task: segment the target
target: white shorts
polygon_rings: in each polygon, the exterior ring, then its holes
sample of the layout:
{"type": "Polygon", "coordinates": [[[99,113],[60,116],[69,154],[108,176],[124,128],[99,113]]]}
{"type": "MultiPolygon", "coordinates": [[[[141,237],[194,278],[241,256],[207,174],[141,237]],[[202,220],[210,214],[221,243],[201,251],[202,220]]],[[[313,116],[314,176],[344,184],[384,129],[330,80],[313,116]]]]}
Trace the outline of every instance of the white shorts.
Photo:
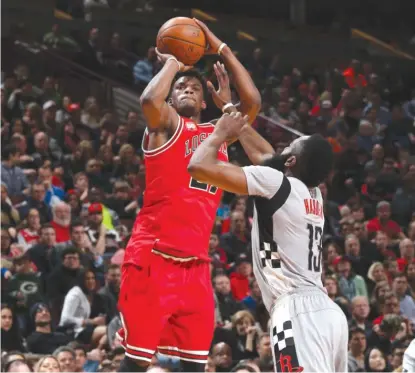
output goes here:
{"type": "Polygon", "coordinates": [[[281,296],[271,309],[271,337],[273,348],[274,365],[276,372],[347,372],[348,350],[348,326],[346,317],[338,305],[333,302],[322,290],[314,288],[302,288],[281,296]]]}

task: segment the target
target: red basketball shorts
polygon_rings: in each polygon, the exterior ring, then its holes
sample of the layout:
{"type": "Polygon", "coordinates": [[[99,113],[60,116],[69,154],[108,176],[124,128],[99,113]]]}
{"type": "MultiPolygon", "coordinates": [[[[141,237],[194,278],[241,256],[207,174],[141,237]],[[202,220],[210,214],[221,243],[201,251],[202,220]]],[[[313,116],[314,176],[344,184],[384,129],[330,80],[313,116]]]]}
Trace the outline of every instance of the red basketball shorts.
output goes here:
{"type": "Polygon", "coordinates": [[[209,262],[178,262],[168,259],[156,254],[152,254],[148,265],[141,267],[129,264],[123,265],[121,287],[118,304],[124,329],[119,332],[128,357],[150,362],[152,357],[156,351],[166,355],[178,357],[183,360],[201,363],[206,363],[214,330],[214,304],[213,291],[210,278],[209,262]]]}

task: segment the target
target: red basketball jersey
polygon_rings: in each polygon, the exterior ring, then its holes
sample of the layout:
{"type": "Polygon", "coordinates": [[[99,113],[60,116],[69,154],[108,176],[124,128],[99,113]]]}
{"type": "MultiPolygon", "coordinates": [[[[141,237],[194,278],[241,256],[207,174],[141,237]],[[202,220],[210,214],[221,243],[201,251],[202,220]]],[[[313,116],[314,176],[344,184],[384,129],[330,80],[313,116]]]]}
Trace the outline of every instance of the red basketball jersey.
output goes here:
{"type": "MultiPolygon", "coordinates": [[[[196,258],[208,260],[208,244],[218,206],[220,202],[222,191],[211,185],[200,183],[191,177],[187,170],[188,165],[192,155],[200,143],[204,141],[213,131],[215,126],[210,123],[204,124],[197,124],[189,118],[179,117],[177,129],[172,137],[162,146],[154,150],[146,150],[148,142],[148,132],[146,131],[143,141],[143,150],[145,158],[146,174],[146,188],[144,194],[144,204],[136,219],[131,237],[126,250],[124,262],[139,265],[143,255],[154,250],[182,260],[196,258]]],[[[218,159],[224,161],[228,160],[226,144],[223,144],[218,153],[218,159]]]]}

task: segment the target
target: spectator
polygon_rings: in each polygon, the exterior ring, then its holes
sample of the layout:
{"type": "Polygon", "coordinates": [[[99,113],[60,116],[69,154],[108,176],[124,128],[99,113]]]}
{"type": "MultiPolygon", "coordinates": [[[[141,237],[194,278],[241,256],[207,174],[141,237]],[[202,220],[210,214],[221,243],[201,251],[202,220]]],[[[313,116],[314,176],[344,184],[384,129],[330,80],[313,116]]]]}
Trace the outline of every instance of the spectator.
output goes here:
{"type": "Polygon", "coordinates": [[[51,224],[55,231],[56,235],[56,242],[58,243],[65,242],[70,240],[70,231],[71,215],[70,206],[64,202],[58,202],[52,206],[52,220],[51,224]]]}
{"type": "Polygon", "coordinates": [[[45,203],[50,207],[51,207],[61,201],[64,197],[64,191],[60,188],[54,185],[53,184],[53,180],[52,169],[48,164],[39,168],[38,174],[39,178],[39,181],[43,182],[46,190],[45,199],[45,203]]]}
{"type": "Polygon", "coordinates": [[[52,373],[57,372],[61,372],[60,366],[58,361],[54,356],[50,355],[47,355],[43,357],[36,363],[35,368],[35,372],[43,373],[44,372],[50,372],[52,373]]]}
{"type": "Polygon", "coordinates": [[[254,313],[257,307],[262,301],[261,291],[255,277],[254,277],[250,279],[249,284],[249,295],[245,297],[242,301],[243,303],[250,311],[254,313]]]}
{"type": "Polygon", "coordinates": [[[225,274],[220,274],[215,276],[213,280],[214,288],[218,306],[222,322],[224,323],[231,320],[231,316],[243,308],[241,304],[236,301],[233,297],[231,293],[231,287],[229,278],[225,274]]]}
{"type": "Polygon", "coordinates": [[[415,302],[412,296],[407,294],[408,288],[408,284],[407,277],[403,273],[397,275],[394,279],[392,289],[397,296],[399,300],[400,304],[400,313],[408,319],[409,319],[411,323],[415,324],[415,302]]]}
{"type": "Polygon", "coordinates": [[[61,161],[62,157],[62,152],[57,143],[55,139],[51,138],[44,132],[38,132],[34,137],[34,142],[35,152],[32,156],[37,167],[40,167],[44,165],[45,161],[50,161],[55,164],[61,161]]]}
{"type": "Polygon", "coordinates": [[[67,294],[64,301],[60,323],[61,326],[73,325],[76,339],[81,342],[87,344],[92,344],[102,348],[106,340],[106,336],[105,315],[106,311],[104,303],[102,299],[96,292],[97,285],[95,275],[91,270],[86,270],[79,273],[77,285],[72,288],[67,294]]]}
{"type": "Polygon", "coordinates": [[[349,330],[349,344],[348,367],[348,372],[357,372],[362,371],[365,367],[365,357],[364,353],[366,349],[367,344],[365,332],[363,329],[357,328],[356,327],[349,330]]]}
{"type": "Polygon", "coordinates": [[[20,153],[15,145],[8,145],[3,149],[2,156],[1,180],[6,186],[9,194],[12,199],[16,197],[21,197],[23,193],[27,193],[29,185],[26,177],[22,169],[16,165],[18,162],[20,155],[20,153]]]}
{"type": "Polygon", "coordinates": [[[342,293],[350,302],[355,296],[361,295],[367,297],[368,295],[366,285],[363,278],[361,276],[354,274],[351,270],[351,264],[349,260],[343,257],[337,265],[337,271],[339,275],[339,286],[342,293]]]}
{"type": "Polygon", "coordinates": [[[71,348],[64,346],[63,346],[58,348],[58,349],[54,351],[53,356],[57,359],[60,366],[62,372],[75,372],[75,361],[76,357],[75,352],[71,348]]]}
{"type": "Polygon", "coordinates": [[[70,338],[65,334],[52,330],[52,320],[49,308],[46,303],[37,303],[30,308],[30,313],[34,322],[35,329],[33,333],[28,336],[27,341],[27,347],[29,352],[37,354],[52,354],[57,348],[65,345],[70,342],[70,338]]]}
{"type": "Polygon", "coordinates": [[[352,309],[352,318],[349,323],[349,327],[356,327],[360,329],[358,330],[363,330],[366,336],[368,336],[372,329],[372,324],[368,321],[368,317],[370,312],[370,308],[369,303],[367,298],[363,296],[358,296],[353,298],[351,303],[352,309]]]}
{"type": "Polygon", "coordinates": [[[231,263],[235,262],[236,257],[238,253],[247,253],[247,249],[249,242],[246,232],[246,221],[244,216],[242,212],[235,211],[231,216],[230,232],[223,235],[222,234],[220,246],[224,249],[227,255],[228,261],[231,263]]]}
{"type": "Polygon", "coordinates": [[[32,372],[32,371],[27,363],[21,360],[16,360],[5,365],[5,372],[32,372]]]}
{"type": "Polygon", "coordinates": [[[6,352],[15,351],[25,351],[22,338],[21,338],[18,326],[15,321],[13,316],[13,312],[11,308],[5,304],[1,304],[1,350],[6,352]]]}
{"type": "Polygon", "coordinates": [[[30,248],[34,245],[37,244],[40,238],[40,228],[41,226],[39,213],[37,209],[31,209],[28,214],[26,228],[21,229],[17,235],[18,243],[23,246],[24,250],[28,250],[30,248]]]}
{"type": "Polygon", "coordinates": [[[232,353],[233,358],[237,360],[241,360],[253,358],[257,358],[256,344],[256,340],[258,336],[257,328],[255,324],[255,319],[249,311],[238,311],[232,318],[232,328],[237,340],[237,348],[234,352],[233,350],[232,353]]]}
{"type": "Polygon", "coordinates": [[[87,268],[95,266],[97,264],[99,267],[99,262],[95,260],[93,253],[94,249],[86,233],[85,228],[81,221],[78,220],[73,222],[70,227],[70,240],[61,243],[56,246],[56,250],[59,263],[61,258],[60,258],[62,251],[68,248],[73,248],[77,249],[80,254],[81,265],[87,268]]]}
{"type": "Polygon", "coordinates": [[[12,206],[8,193],[6,184],[2,183],[1,186],[1,220],[3,225],[6,226],[15,226],[19,224],[20,220],[20,216],[18,210],[12,206]]]}
{"type": "Polygon", "coordinates": [[[105,287],[101,288],[98,293],[103,299],[106,305],[105,307],[107,311],[107,318],[111,320],[118,315],[117,305],[121,281],[121,273],[120,266],[115,264],[111,264],[108,268],[106,275],[105,282],[105,287]]]}
{"type": "Polygon", "coordinates": [[[52,311],[55,319],[60,314],[64,299],[69,290],[78,283],[78,278],[80,270],[80,256],[78,250],[74,248],[68,248],[62,251],[62,264],[57,266],[49,275],[47,279],[47,295],[52,304],[52,311]]]}
{"type": "Polygon", "coordinates": [[[213,346],[212,351],[212,357],[213,363],[216,368],[216,372],[227,372],[231,370],[233,364],[233,360],[231,348],[225,343],[221,342],[213,346]]]}
{"type": "Polygon", "coordinates": [[[399,244],[400,258],[397,259],[398,269],[400,272],[404,270],[404,268],[414,261],[415,257],[414,248],[414,242],[409,239],[404,238],[399,244]]]}
{"type": "Polygon", "coordinates": [[[143,86],[148,84],[154,75],[155,64],[157,57],[154,47],[150,47],[147,52],[147,57],[144,59],[138,61],[134,66],[133,71],[135,84],[143,86]]]}
{"type": "Polygon", "coordinates": [[[367,229],[369,233],[373,233],[380,230],[384,232],[392,239],[400,238],[404,238],[404,236],[401,229],[397,223],[390,219],[391,212],[390,209],[390,204],[386,201],[380,201],[377,206],[377,217],[369,221],[367,225],[367,229]]]}
{"type": "Polygon", "coordinates": [[[252,265],[246,254],[242,253],[236,258],[235,265],[235,272],[232,273],[230,277],[231,287],[232,293],[235,300],[240,301],[248,295],[249,291],[249,282],[253,275],[252,269],[252,265]]]}
{"type": "Polygon", "coordinates": [[[371,348],[373,349],[368,350],[365,355],[365,362],[364,367],[365,371],[370,372],[386,372],[390,371],[383,353],[379,349],[375,348],[371,348]]]}
{"type": "Polygon", "coordinates": [[[53,267],[57,264],[58,260],[57,255],[55,248],[56,242],[56,234],[54,228],[49,224],[44,224],[40,229],[40,233],[39,242],[31,247],[28,251],[28,255],[30,259],[41,273],[43,277],[47,275],[51,272],[53,267]]]}
{"type": "Polygon", "coordinates": [[[22,203],[18,205],[19,214],[23,219],[27,217],[28,214],[31,209],[35,209],[39,214],[41,223],[43,224],[49,221],[51,217],[51,213],[49,207],[45,202],[46,196],[46,189],[42,181],[38,181],[33,183],[30,189],[30,195],[22,203]]]}
{"type": "Polygon", "coordinates": [[[107,250],[114,252],[118,249],[118,244],[120,240],[118,232],[113,229],[108,231],[103,223],[103,212],[102,205],[97,203],[92,203],[88,208],[88,223],[87,234],[91,242],[96,245],[96,252],[102,255],[107,250]]]}
{"type": "Polygon", "coordinates": [[[59,25],[55,24],[52,27],[52,31],[44,35],[43,39],[43,43],[51,48],[60,49],[77,50],[78,46],[76,42],[70,38],[65,36],[61,34],[59,27],[59,25]]]}

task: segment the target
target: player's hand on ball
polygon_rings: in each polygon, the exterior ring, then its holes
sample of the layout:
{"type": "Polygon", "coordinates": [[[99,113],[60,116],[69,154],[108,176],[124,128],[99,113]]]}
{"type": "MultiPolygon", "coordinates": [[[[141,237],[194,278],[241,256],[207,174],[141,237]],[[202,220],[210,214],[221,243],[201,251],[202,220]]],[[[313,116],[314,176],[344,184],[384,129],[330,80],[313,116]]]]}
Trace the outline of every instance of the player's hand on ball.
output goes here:
{"type": "Polygon", "coordinates": [[[158,59],[163,66],[169,59],[173,59],[176,61],[177,61],[179,69],[180,72],[184,72],[189,70],[193,68],[193,66],[189,66],[185,65],[181,62],[174,56],[170,54],[164,54],[159,52],[157,48],[155,50],[158,57],[158,59]]]}
{"type": "Polygon", "coordinates": [[[229,77],[224,65],[224,64],[217,62],[213,65],[217,79],[219,88],[216,90],[212,82],[207,81],[207,86],[209,91],[216,106],[220,109],[222,109],[224,105],[231,102],[231,93],[229,77]]]}
{"type": "Polygon", "coordinates": [[[224,114],[218,121],[216,125],[215,131],[216,131],[224,135],[226,141],[230,141],[238,137],[242,129],[248,122],[248,115],[243,116],[240,112],[233,112],[230,114],[224,114]]]}
{"type": "Polygon", "coordinates": [[[205,55],[214,54],[218,54],[219,47],[221,46],[222,42],[219,38],[217,38],[211,30],[207,27],[205,23],[195,18],[192,19],[197,23],[204,33],[206,38],[207,44],[207,48],[205,52],[205,55]]]}

